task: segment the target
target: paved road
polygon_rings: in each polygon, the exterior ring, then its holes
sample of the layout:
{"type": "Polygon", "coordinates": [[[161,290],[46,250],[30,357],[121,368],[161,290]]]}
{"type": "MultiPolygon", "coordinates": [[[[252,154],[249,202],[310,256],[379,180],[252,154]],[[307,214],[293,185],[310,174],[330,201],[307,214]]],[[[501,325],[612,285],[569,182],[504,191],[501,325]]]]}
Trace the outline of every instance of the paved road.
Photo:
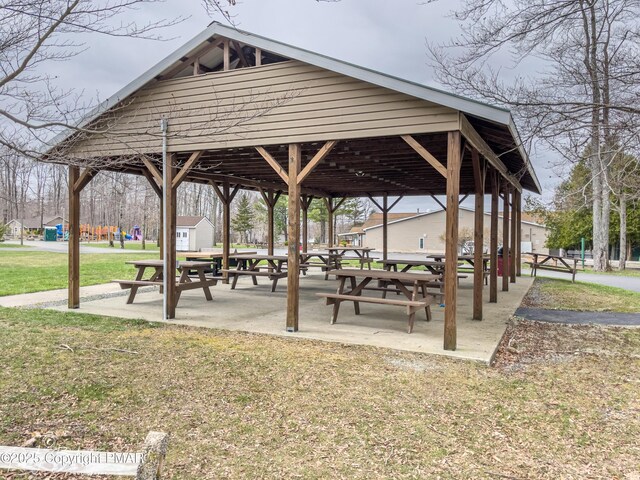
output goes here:
{"type": "MultiPolygon", "coordinates": [[[[608,286],[621,288],[637,292],[640,292],[640,277],[614,275],[600,274],[584,273],[579,271],[576,276],[576,281],[585,282],[608,286]]],[[[571,278],[569,274],[559,272],[538,270],[537,275],[539,277],[543,277],[565,279],[569,279],[571,278]]],[[[522,275],[530,275],[530,270],[523,270],[522,275]]]]}
{"type": "MultiPolygon", "coordinates": [[[[12,251],[16,252],[23,251],[30,251],[34,250],[41,251],[46,251],[60,253],[66,253],[68,250],[68,242],[24,241],[24,242],[24,246],[29,248],[20,249],[12,248],[7,248],[3,249],[0,245],[0,250],[5,251],[12,251]]],[[[81,244],[81,253],[88,253],[121,254],[129,254],[139,252],[144,252],[141,250],[133,250],[121,249],[117,246],[113,248],[109,248],[93,247],[81,244]]],[[[6,242],[9,243],[20,243],[18,242],[6,242]]]]}
{"type": "Polygon", "coordinates": [[[620,326],[640,326],[640,313],[593,312],[587,312],[564,310],[551,310],[525,307],[521,307],[516,310],[515,315],[530,320],[554,323],[585,325],[594,324],[620,326]]]}

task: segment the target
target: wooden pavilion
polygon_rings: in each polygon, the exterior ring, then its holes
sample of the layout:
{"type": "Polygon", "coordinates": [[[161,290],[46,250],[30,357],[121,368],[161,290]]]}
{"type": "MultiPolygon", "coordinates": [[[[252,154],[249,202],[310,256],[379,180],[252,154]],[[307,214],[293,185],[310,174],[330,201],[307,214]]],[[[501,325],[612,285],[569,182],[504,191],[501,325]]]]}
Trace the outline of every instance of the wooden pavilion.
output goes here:
{"type": "MultiPolygon", "coordinates": [[[[521,191],[541,192],[539,184],[508,111],[383,74],[215,23],[98,107],[75,129],[60,135],[48,153],[48,160],[69,164],[69,308],[79,307],[79,246],[80,192],[101,169],[144,175],[166,207],[167,263],[175,265],[176,191],[183,181],[211,184],[223,204],[223,265],[228,268],[230,218],[230,204],[239,188],[260,191],[269,209],[269,253],[273,252],[273,207],[280,193],[288,194],[289,220],[287,330],[296,332],[299,324],[299,250],[302,224],[302,242],[306,252],[307,210],[312,198],[324,198],[331,217],[345,197],[371,197],[383,213],[384,226],[393,203],[388,198],[410,195],[446,195],[446,263],[457,266],[458,208],[461,196],[475,195],[475,245],[483,245],[484,194],[491,194],[490,301],[497,302],[498,208],[503,204],[503,245],[509,245],[517,261],[511,262],[509,276],[503,276],[503,291],[519,276],[521,191]],[[163,172],[163,159],[169,167],[163,172]]],[[[456,349],[456,268],[446,268],[444,349],[456,349]]],[[[474,320],[482,320],[483,272],[478,267],[474,275],[474,320]]],[[[170,281],[167,288],[168,318],[175,318],[175,288],[170,281]]],[[[383,258],[387,257],[386,226],[383,258]]]]}

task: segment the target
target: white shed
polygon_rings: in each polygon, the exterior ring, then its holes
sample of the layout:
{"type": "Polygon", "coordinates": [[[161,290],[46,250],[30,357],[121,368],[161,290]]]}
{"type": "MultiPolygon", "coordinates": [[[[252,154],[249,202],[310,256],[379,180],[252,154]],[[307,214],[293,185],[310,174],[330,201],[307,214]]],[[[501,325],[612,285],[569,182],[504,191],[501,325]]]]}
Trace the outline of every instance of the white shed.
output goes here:
{"type": "Polygon", "coordinates": [[[203,216],[178,216],[176,227],[176,249],[179,251],[199,251],[205,248],[209,248],[213,246],[213,242],[214,228],[212,222],[207,218],[203,216]]]}

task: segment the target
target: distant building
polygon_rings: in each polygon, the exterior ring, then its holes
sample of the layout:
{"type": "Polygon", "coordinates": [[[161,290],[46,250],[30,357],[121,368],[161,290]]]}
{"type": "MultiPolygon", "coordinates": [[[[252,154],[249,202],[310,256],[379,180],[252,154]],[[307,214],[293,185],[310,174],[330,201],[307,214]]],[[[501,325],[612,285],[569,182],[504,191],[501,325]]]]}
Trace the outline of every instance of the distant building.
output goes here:
{"type": "MultiPolygon", "coordinates": [[[[46,216],[41,218],[41,216],[24,219],[24,232],[25,236],[39,236],[43,235],[44,229],[46,227],[54,227],[59,224],[65,224],[69,223],[60,215],[53,216],[46,216]]],[[[20,219],[14,219],[7,223],[9,228],[6,234],[7,237],[15,239],[20,238],[20,233],[22,222],[20,219]]]]}
{"type": "MultiPolygon", "coordinates": [[[[388,227],[388,250],[394,252],[404,252],[434,254],[444,253],[445,247],[444,239],[446,220],[446,212],[442,209],[434,211],[421,213],[403,213],[389,214],[388,227]]],[[[523,212],[521,237],[522,247],[522,252],[548,253],[545,243],[548,235],[548,229],[543,225],[526,219],[523,212]]],[[[363,246],[370,247],[381,251],[383,242],[382,213],[374,213],[363,226],[361,240],[363,246]]],[[[473,233],[475,212],[471,209],[459,206],[459,232],[469,231],[473,233]]],[[[484,224],[484,249],[488,250],[490,227],[490,213],[485,213],[484,224]]],[[[502,214],[499,212],[498,233],[498,243],[502,243],[502,214]]]]}
{"type": "Polygon", "coordinates": [[[178,216],[176,226],[176,249],[179,251],[199,251],[205,248],[209,248],[213,246],[214,227],[211,221],[207,218],[203,216],[178,216]]]}

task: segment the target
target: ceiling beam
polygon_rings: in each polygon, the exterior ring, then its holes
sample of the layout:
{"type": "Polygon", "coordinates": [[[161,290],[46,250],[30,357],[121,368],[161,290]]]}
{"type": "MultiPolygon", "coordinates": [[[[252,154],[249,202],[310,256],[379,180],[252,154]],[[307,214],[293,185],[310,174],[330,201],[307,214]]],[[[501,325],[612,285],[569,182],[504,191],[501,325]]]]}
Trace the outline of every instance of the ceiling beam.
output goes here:
{"type": "Polygon", "coordinates": [[[466,139],[482,156],[486,158],[489,163],[493,167],[512,185],[519,191],[522,192],[522,186],[519,181],[507,168],[498,156],[493,151],[471,124],[464,114],[460,114],[460,129],[462,134],[466,139]]]}
{"type": "Polygon", "coordinates": [[[400,137],[410,146],[425,160],[441,174],[445,178],[447,178],[447,169],[425,148],[419,143],[410,135],[405,135],[400,137]]]}
{"type": "Polygon", "coordinates": [[[304,180],[313,170],[316,166],[322,162],[331,151],[337,143],[337,141],[328,141],[316,154],[309,162],[297,177],[297,183],[301,184],[304,180]]]}
{"type": "Polygon", "coordinates": [[[273,169],[282,179],[287,185],[289,181],[288,174],[276,160],[262,147],[255,147],[258,152],[273,169]]]}

